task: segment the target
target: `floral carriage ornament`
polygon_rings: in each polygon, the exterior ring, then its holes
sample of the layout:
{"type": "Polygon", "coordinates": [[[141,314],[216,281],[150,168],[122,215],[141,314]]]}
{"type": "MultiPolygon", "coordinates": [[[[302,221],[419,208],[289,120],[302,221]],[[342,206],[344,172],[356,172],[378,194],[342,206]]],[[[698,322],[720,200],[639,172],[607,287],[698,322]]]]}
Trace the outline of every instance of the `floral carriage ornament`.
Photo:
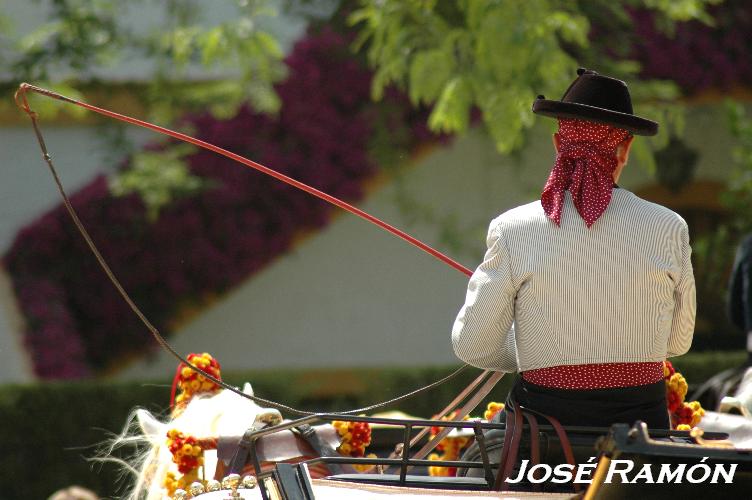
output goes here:
{"type": "MultiPolygon", "coordinates": [[[[172,456],[172,462],[177,466],[177,471],[167,471],[162,481],[162,486],[170,497],[181,496],[181,491],[200,490],[206,491],[216,487],[216,479],[206,479],[204,468],[204,453],[208,450],[216,450],[218,446],[217,436],[205,437],[194,436],[171,427],[166,433],[165,444],[172,456]]],[[[202,374],[181,363],[178,367],[173,381],[171,400],[172,410],[171,417],[174,419],[182,414],[194,398],[203,398],[215,395],[222,390],[220,386],[202,374]]],[[[375,454],[366,454],[366,449],[371,443],[371,426],[365,422],[342,421],[331,422],[341,443],[335,450],[343,456],[358,458],[376,458],[375,454]]],[[[216,379],[221,380],[220,363],[208,353],[191,353],[185,359],[216,379]]],[[[372,470],[375,466],[363,465],[354,465],[355,471],[366,472],[372,470]]],[[[253,484],[252,475],[242,479],[241,484],[253,484]]]]}
{"type": "Polygon", "coordinates": [[[664,361],[664,379],[666,383],[666,393],[668,408],[670,416],[672,428],[678,430],[684,430],[688,431],[697,426],[704,415],[705,411],[698,401],[685,402],[685,398],[688,390],[688,385],[682,374],[676,371],[670,361],[664,361]]]}
{"type": "MultiPolygon", "coordinates": [[[[175,429],[167,431],[167,444],[180,473],[168,472],[163,483],[166,490],[171,497],[179,489],[187,490],[191,484],[198,482],[207,487],[208,481],[198,475],[204,462],[203,455],[205,450],[217,448],[216,438],[199,438],[185,434],[175,429]]],[[[689,430],[697,425],[705,413],[698,401],[685,402],[688,387],[685,378],[675,370],[671,362],[665,361],[664,366],[664,377],[666,385],[666,395],[673,428],[677,430],[689,430]]],[[[173,383],[173,417],[180,414],[194,397],[215,394],[220,390],[220,386],[185,365],[179,364],[173,383]]],[[[366,449],[371,443],[371,429],[369,423],[349,421],[333,421],[333,425],[341,441],[336,451],[345,456],[375,458],[373,453],[366,455],[366,449]]],[[[471,443],[471,437],[455,434],[443,438],[436,447],[436,452],[429,455],[429,461],[453,461],[459,459],[463,450],[471,443]]],[[[221,379],[220,363],[208,353],[187,355],[188,361],[211,374],[214,378],[221,379]]],[[[428,470],[429,475],[448,477],[456,476],[456,467],[430,466],[428,470]]],[[[482,418],[488,422],[505,407],[503,403],[489,402],[482,418]]],[[[357,472],[368,472],[374,466],[355,465],[357,472]]],[[[457,416],[456,411],[439,418],[444,421],[453,420],[457,416]]],[[[430,436],[434,437],[441,431],[437,426],[430,429],[430,436]]]]}

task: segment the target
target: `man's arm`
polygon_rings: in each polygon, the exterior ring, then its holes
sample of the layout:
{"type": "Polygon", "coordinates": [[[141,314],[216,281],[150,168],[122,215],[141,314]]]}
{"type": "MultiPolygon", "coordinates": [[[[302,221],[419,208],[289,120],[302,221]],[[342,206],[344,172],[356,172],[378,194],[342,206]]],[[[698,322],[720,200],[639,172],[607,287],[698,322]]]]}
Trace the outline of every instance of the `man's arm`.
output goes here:
{"type": "Polygon", "coordinates": [[[686,353],[690,348],[694,331],[696,311],[696,296],[695,283],[691,261],[691,248],[689,243],[688,229],[685,222],[682,226],[680,235],[681,243],[681,271],[674,292],[674,310],[670,335],[668,341],[667,356],[677,356],[686,353]]]}
{"type": "Polygon", "coordinates": [[[452,329],[452,342],[455,354],[466,363],[481,368],[507,372],[514,372],[518,370],[513,322],[514,316],[514,303],[516,294],[511,275],[508,250],[504,240],[502,224],[496,220],[491,223],[488,234],[487,243],[488,248],[483,261],[470,278],[465,303],[459,312],[452,329]]]}

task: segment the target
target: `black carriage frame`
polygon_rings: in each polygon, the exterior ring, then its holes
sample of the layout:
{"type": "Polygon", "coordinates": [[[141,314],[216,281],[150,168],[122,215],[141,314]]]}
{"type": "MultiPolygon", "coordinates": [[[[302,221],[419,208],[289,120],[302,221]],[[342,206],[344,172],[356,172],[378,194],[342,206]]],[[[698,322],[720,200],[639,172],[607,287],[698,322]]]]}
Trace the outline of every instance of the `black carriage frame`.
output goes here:
{"type": "MultiPolygon", "coordinates": [[[[328,465],[371,465],[389,468],[399,467],[397,480],[377,480],[382,474],[341,475],[331,478],[366,484],[387,484],[393,486],[410,486],[441,489],[458,489],[482,491],[493,491],[495,481],[494,471],[500,464],[490,461],[484,431],[506,429],[506,423],[495,423],[478,420],[454,421],[423,419],[399,419],[322,413],[248,432],[243,437],[243,444],[248,450],[248,458],[257,473],[258,485],[263,500],[270,500],[267,480],[273,480],[280,497],[286,500],[313,500],[314,496],[307,471],[307,466],[322,463],[328,465]],[[257,440],[269,435],[286,430],[292,431],[303,426],[336,421],[358,422],[402,428],[401,453],[399,458],[359,458],[338,456],[318,457],[295,464],[279,463],[271,470],[263,472],[258,454],[257,440]],[[481,461],[445,460],[431,460],[410,458],[413,430],[427,427],[472,429],[479,451],[481,461]],[[483,482],[475,481],[471,483],[454,477],[429,480],[417,483],[408,481],[408,472],[411,467],[454,467],[472,469],[483,469],[483,482]]],[[[603,427],[567,426],[567,432],[604,437],[610,436],[618,441],[621,434],[633,441],[638,437],[637,446],[644,450],[653,445],[650,437],[690,439],[690,432],[659,429],[651,430],[649,436],[643,424],[639,423],[630,429],[626,424],[617,424],[611,428],[611,432],[603,427]]],[[[728,435],[710,432],[705,434],[706,439],[724,439],[728,435]]],[[[539,432],[556,432],[551,425],[538,425],[539,432]]]]}

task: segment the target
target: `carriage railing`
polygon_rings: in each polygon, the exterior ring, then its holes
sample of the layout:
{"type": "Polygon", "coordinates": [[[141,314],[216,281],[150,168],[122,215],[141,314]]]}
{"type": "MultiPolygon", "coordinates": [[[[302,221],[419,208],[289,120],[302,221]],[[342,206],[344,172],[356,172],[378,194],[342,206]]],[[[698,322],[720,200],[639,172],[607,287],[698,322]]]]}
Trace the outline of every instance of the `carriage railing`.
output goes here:
{"type": "MultiPolygon", "coordinates": [[[[250,461],[256,472],[258,483],[263,500],[269,500],[269,495],[265,481],[274,475],[274,470],[262,471],[257,444],[259,439],[278,432],[294,429],[306,425],[312,425],[335,421],[360,422],[402,428],[402,440],[399,458],[362,458],[338,456],[320,457],[305,461],[309,465],[321,463],[326,464],[369,465],[399,468],[399,477],[394,486],[406,486],[409,469],[413,467],[453,467],[484,470],[485,489],[492,490],[494,485],[494,469],[500,464],[490,461],[485,443],[484,431],[496,429],[505,430],[506,424],[478,420],[452,421],[425,419],[402,419],[322,413],[308,416],[295,420],[257,430],[251,429],[244,434],[240,445],[248,448],[250,461]],[[410,458],[412,431],[425,427],[438,427],[460,429],[471,429],[478,444],[481,461],[443,460],[431,460],[410,458]]],[[[608,428],[583,426],[567,426],[567,432],[583,435],[602,436],[608,433],[608,428]]],[[[686,439],[690,437],[689,431],[678,431],[663,429],[650,429],[650,435],[654,438],[674,437],[686,439]]],[[[551,425],[538,425],[539,432],[556,432],[551,425]]],[[[726,436],[720,433],[706,433],[707,439],[720,439],[726,436]]],[[[522,428],[526,430],[529,426],[525,423],[522,428]]]]}

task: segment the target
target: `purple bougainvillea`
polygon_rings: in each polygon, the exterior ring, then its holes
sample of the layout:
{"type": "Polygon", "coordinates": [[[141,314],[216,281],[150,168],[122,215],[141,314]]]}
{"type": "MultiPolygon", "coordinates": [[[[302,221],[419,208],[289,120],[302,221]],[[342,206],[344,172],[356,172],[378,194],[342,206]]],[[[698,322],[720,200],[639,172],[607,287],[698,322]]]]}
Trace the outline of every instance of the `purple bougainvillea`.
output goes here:
{"type": "MultiPolygon", "coordinates": [[[[289,248],[296,232],[326,225],[332,208],[327,203],[211,152],[199,150],[186,159],[192,172],[207,181],[208,188],[163,210],[157,220],[151,223],[138,196],[112,197],[105,178],[100,175],[70,198],[108,263],[138,305],[159,329],[169,331],[170,322],[182,307],[199,305],[202,301],[241,282],[289,248]]],[[[270,117],[243,106],[235,117],[221,121],[207,114],[186,118],[201,139],[250,158],[340,198],[352,201],[363,196],[363,183],[376,169],[368,153],[374,127],[384,124],[393,148],[407,148],[430,137],[425,127],[426,112],[414,111],[402,95],[392,92],[386,104],[374,104],[369,98],[371,74],[349,51],[349,38],[326,29],[301,39],[287,59],[290,76],[276,87],[283,105],[278,116],[270,117]]],[[[122,356],[155,346],[147,331],[114,289],[87,248],[61,205],[21,230],[4,259],[27,323],[25,340],[37,375],[44,378],[75,378],[102,371],[122,356]]]]}
{"type": "Polygon", "coordinates": [[[656,29],[651,12],[642,10],[633,12],[635,42],[632,56],[642,64],[641,77],[673,80],[689,94],[710,88],[725,90],[737,86],[747,86],[752,78],[752,36],[752,3],[745,0],[727,0],[723,3],[707,8],[714,20],[714,26],[709,26],[698,21],[677,24],[674,36],[667,36],[656,29]]]}

